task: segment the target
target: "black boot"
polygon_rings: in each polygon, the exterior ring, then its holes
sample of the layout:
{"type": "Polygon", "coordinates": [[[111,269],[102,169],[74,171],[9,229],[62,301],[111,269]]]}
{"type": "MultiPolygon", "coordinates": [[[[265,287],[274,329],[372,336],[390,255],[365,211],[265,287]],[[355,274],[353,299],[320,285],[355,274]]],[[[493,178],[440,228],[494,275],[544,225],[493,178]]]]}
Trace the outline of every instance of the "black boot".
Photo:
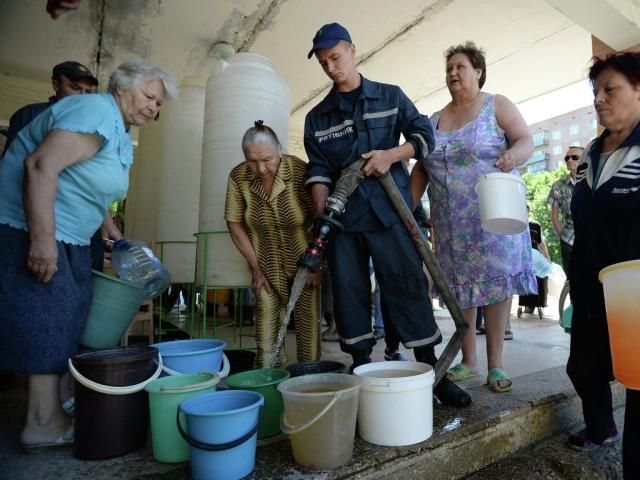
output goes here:
{"type": "MultiPolygon", "coordinates": [[[[438,384],[434,386],[433,392],[436,397],[443,405],[455,407],[466,407],[470,405],[472,401],[470,395],[463,389],[458,386],[450,380],[445,375],[438,384]]],[[[435,368],[437,361],[434,351],[432,347],[422,347],[413,349],[416,360],[430,365],[435,368]]]]}
{"type": "Polygon", "coordinates": [[[358,351],[350,354],[353,358],[353,362],[349,370],[349,373],[353,374],[353,370],[359,366],[370,363],[372,358],[370,357],[372,350],[367,348],[366,350],[358,351]]]}
{"type": "Polygon", "coordinates": [[[472,400],[469,394],[463,389],[450,380],[445,375],[434,388],[433,393],[443,405],[454,407],[466,407],[471,404],[472,400]]]}

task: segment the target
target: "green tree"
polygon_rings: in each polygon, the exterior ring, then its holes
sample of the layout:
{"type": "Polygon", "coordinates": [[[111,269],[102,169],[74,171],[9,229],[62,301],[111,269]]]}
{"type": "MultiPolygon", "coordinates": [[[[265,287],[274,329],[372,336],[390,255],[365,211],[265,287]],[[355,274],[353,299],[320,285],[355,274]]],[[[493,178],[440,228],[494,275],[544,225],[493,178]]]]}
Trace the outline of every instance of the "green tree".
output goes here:
{"type": "Polygon", "coordinates": [[[540,223],[542,228],[548,250],[552,261],[561,265],[560,241],[553,227],[551,219],[551,209],[547,202],[548,195],[554,182],[568,174],[567,168],[563,165],[554,171],[537,172],[533,174],[527,173],[523,175],[523,179],[527,187],[527,201],[531,209],[530,217],[540,223]]]}

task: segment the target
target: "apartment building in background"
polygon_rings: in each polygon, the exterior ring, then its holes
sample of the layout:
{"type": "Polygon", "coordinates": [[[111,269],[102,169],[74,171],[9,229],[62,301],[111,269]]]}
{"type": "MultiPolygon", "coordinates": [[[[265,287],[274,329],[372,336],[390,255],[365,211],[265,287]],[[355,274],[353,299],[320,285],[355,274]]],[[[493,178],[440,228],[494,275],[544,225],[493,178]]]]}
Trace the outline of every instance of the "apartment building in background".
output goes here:
{"type": "Polygon", "coordinates": [[[570,146],[578,146],[585,147],[588,142],[596,137],[598,124],[594,105],[590,105],[585,107],[530,125],[529,130],[532,135],[535,149],[531,157],[521,169],[523,173],[527,172],[532,173],[543,171],[553,171],[562,164],[565,153],[570,146]]]}

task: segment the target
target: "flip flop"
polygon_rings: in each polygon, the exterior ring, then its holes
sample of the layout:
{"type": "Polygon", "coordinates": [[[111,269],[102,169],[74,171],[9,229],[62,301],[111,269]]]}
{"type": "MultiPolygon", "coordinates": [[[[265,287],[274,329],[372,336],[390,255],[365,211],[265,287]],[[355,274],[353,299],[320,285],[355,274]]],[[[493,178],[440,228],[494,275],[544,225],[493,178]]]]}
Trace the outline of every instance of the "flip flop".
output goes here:
{"type": "Polygon", "coordinates": [[[48,442],[28,444],[23,443],[21,446],[23,450],[27,453],[36,453],[41,450],[53,448],[58,448],[72,445],[74,440],[74,426],[72,425],[64,434],[62,434],[59,438],[52,442],[48,442]]]}
{"type": "Polygon", "coordinates": [[[488,387],[492,392],[499,393],[503,393],[511,391],[512,387],[512,381],[510,377],[502,370],[498,368],[493,368],[488,371],[487,382],[488,387]],[[510,383],[506,386],[500,386],[497,382],[505,380],[510,383]]]}
{"type": "Polygon", "coordinates": [[[62,403],[62,407],[64,411],[68,416],[72,417],[74,416],[75,406],[75,398],[76,397],[72,396],[62,403]]]}
{"type": "Polygon", "coordinates": [[[505,330],[504,335],[504,340],[513,340],[514,336],[512,331],[510,330],[505,330]]]}
{"type": "Polygon", "coordinates": [[[479,374],[478,370],[471,369],[461,363],[459,363],[452,367],[447,371],[447,376],[451,381],[455,382],[463,380],[471,377],[478,376],[479,374]]]}

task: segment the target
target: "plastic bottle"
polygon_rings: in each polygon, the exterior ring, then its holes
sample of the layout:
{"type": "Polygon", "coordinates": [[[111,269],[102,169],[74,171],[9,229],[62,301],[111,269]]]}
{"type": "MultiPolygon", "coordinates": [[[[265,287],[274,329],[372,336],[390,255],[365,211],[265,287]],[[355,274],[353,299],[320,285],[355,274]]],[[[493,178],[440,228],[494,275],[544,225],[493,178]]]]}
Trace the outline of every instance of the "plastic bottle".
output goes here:
{"type": "Polygon", "coordinates": [[[536,276],[542,278],[548,277],[551,273],[553,264],[545,258],[543,254],[537,250],[532,248],[532,254],[533,268],[536,276]]]}
{"type": "Polygon", "coordinates": [[[169,273],[162,263],[156,258],[152,250],[144,243],[139,241],[122,239],[115,242],[111,260],[112,266],[120,278],[138,285],[143,288],[145,298],[152,298],[156,297],[166,290],[170,283],[170,278],[169,273]]]}

